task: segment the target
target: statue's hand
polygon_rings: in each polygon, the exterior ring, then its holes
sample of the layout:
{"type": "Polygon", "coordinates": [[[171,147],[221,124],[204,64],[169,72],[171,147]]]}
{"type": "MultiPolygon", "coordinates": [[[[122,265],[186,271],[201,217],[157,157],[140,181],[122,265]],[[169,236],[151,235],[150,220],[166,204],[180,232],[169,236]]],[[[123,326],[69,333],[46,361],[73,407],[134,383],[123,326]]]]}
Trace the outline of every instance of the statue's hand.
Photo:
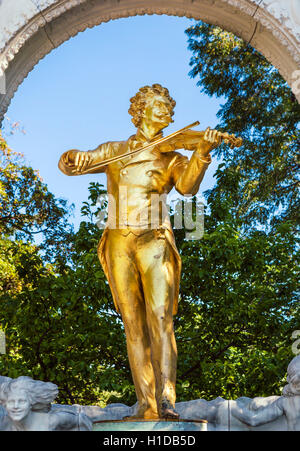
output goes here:
{"type": "Polygon", "coordinates": [[[69,167],[73,167],[75,172],[80,173],[84,171],[88,166],[91,162],[92,158],[91,154],[88,152],[78,151],[74,150],[70,150],[66,155],[64,163],[69,167]]]}
{"type": "MultiPolygon", "coordinates": [[[[210,129],[210,127],[208,127],[205,132],[203,137],[199,142],[197,146],[197,152],[200,156],[207,157],[212,150],[219,146],[222,142],[224,135],[223,133],[218,131],[219,130],[210,129]]],[[[225,138],[224,141],[226,142],[225,138]]]]}
{"type": "Polygon", "coordinates": [[[200,156],[207,157],[212,150],[217,147],[223,142],[230,145],[231,149],[237,147],[241,147],[243,143],[243,138],[238,137],[234,134],[230,134],[226,132],[221,132],[216,130],[212,130],[208,127],[204,133],[204,135],[202,139],[199,143],[197,147],[197,151],[200,156]]]}
{"type": "Polygon", "coordinates": [[[81,172],[85,171],[91,162],[92,158],[91,154],[88,152],[83,152],[79,151],[76,156],[75,160],[75,164],[77,172],[81,172]]]}

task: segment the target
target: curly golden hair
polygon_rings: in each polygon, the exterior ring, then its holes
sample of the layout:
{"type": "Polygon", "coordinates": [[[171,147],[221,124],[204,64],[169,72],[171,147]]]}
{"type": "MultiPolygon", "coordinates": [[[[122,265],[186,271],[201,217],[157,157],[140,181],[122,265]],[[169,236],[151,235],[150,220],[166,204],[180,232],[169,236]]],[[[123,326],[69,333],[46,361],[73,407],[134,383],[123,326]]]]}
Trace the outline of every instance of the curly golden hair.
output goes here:
{"type": "Polygon", "coordinates": [[[137,127],[139,127],[141,123],[143,116],[147,100],[155,96],[155,95],[159,95],[163,96],[169,100],[170,104],[170,112],[172,117],[174,113],[173,110],[176,104],[175,100],[170,96],[168,89],[163,87],[159,84],[154,84],[151,86],[145,86],[139,89],[139,92],[135,96],[130,99],[131,105],[128,111],[133,118],[132,119],[133,124],[137,127]]]}

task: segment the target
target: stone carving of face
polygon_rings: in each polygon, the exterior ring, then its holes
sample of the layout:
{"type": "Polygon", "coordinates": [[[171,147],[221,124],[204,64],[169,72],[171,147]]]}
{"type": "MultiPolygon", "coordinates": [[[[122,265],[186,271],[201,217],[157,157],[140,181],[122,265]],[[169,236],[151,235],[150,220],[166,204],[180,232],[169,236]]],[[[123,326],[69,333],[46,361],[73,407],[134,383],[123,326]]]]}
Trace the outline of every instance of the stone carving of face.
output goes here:
{"type": "Polygon", "coordinates": [[[283,395],[286,396],[299,396],[300,394],[300,354],[294,358],[290,363],[287,370],[287,379],[288,385],[285,386],[283,390],[283,395]]]}
{"type": "Polygon", "coordinates": [[[290,379],[290,391],[295,395],[300,395],[300,373],[296,374],[290,379]]]}
{"type": "Polygon", "coordinates": [[[5,405],[8,415],[12,420],[18,422],[23,420],[29,413],[31,409],[31,403],[27,392],[23,389],[16,387],[15,389],[9,392],[5,405]]]}
{"type": "Polygon", "coordinates": [[[160,95],[156,95],[149,98],[146,104],[144,114],[144,121],[148,124],[153,124],[159,131],[169,125],[170,122],[172,122],[171,111],[172,113],[172,107],[169,101],[166,97],[160,95]]]}

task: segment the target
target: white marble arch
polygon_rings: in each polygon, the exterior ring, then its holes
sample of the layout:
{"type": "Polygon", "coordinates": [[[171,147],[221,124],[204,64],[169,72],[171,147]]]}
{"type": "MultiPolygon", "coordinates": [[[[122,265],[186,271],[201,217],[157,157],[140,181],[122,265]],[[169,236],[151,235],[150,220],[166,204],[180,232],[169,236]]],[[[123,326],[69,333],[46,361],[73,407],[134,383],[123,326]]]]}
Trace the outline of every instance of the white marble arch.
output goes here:
{"type": "Polygon", "coordinates": [[[37,63],[54,48],[85,29],[117,18],[149,14],[161,14],[190,17],[220,26],[249,42],[269,60],[278,69],[289,84],[300,102],[300,0],[0,0],[0,78],[5,79],[6,85],[5,94],[0,94],[0,124],[12,98],[18,87],[37,63]]]}

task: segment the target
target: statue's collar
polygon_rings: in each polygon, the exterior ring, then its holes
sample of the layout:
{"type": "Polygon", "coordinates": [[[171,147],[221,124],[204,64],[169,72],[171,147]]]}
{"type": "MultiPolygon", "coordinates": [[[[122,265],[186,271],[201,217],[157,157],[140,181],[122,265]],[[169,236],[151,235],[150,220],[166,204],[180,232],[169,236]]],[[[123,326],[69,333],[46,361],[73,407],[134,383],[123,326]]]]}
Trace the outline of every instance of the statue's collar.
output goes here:
{"type": "MultiPolygon", "coordinates": [[[[162,138],[163,134],[162,132],[157,133],[150,141],[139,129],[136,134],[131,136],[128,140],[124,148],[124,153],[135,150],[144,146],[160,138],[162,138]]],[[[156,160],[160,153],[160,152],[157,148],[153,147],[135,155],[129,156],[121,161],[121,165],[124,166],[138,162],[156,160]]]]}
{"type": "Polygon", "coordinates": [[[163,132],[161,131],[156,134],[153,138],[149,140],[141,129],[138,129],[136,134],[133,136],[133,140],[143,145],[146,143],[151,143],[151,142],[161,138],[163,137],[163,132]]]}

